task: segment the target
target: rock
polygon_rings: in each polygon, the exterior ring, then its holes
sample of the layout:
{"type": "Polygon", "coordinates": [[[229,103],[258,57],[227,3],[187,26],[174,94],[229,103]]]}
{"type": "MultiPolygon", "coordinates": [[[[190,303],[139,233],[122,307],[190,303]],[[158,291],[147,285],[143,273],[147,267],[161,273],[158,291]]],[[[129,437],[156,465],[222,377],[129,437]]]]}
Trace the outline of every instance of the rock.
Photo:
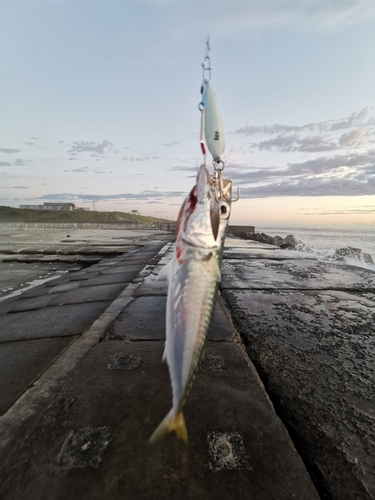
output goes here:
{"type": "Polygon", "coordinates": [[[363,253],[364,261],[365,263],[369,264],[374,265],[374,262],[372,256],[368,253],[363,253]]]}
{"type": "Polygon", "coordinates": [[[278,236],[275,236],[271,238],[272,240],[272,244],[275,245],[279,246],[284,242],[283,238],[277,235],[278,236]]]}
{"type": "Polygon", "coordinates": [[[284,240],[284,245],[288,245],[287,249],[288,248],[294,248],[297,244],[297,239],[293,236],[295,235],[288,235],[284,240]]]}
{"type": "Polygon", "coordinates": [[[347,257],[361,261],[364,261],[364,256],[363,252],[360,248],[356,248],[348,246],[349,247],[345,247],[335,250],[335,255],[342,257],[347,257]]]}
{"type": "Polygon", "coordinates": [[[288,248],[294,248],[297,244],[297,240],[293,235],[289,235],[284,239],[278,235],[273,237],[268,235],[264,233],[255,233],[238,231],[234,231],[234,234],[242,239],[246,239],[275,246],[278,246],[283,249],[288,248]]]}
{"type": "Polygon", "coordinates": [[[254,241],[258,241],[258,235],[259,237],[258,233],[248,233],[247,239],[254,241]]]}

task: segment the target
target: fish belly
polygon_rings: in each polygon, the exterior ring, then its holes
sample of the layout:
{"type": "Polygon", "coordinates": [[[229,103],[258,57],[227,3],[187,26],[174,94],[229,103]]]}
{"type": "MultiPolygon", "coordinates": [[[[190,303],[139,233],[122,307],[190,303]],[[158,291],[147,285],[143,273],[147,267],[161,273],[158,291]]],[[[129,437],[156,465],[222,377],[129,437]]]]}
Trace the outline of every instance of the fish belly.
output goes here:
{"type": "Polygon", "coordinates": [[[173,406],[176,410],[182,408],[204,349],[207,334],[211,320],[216,296],[219,273],[218,257],[217,252],[197,252],[191,251],[189,257],[181,263],[174,262],[174,272],[170,280],[169,285],[167,304],[166,331],[166,343],[165,356],[169,365],[173,394],[173,406]]]}

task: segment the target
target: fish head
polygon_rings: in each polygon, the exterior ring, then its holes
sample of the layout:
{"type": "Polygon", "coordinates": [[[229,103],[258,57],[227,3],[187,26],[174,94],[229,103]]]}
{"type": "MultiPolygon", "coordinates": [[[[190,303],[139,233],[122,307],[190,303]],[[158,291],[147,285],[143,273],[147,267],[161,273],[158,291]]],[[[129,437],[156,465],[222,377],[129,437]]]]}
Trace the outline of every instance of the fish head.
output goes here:
{"type": "MultiPolygon", "coordinates": [[[[230,214],[230,203],[217,193],[217,189],[206,168],[203,164],[199,169],[195,186],[193,188],[181,208],[176,227],[177,234],[184,240],[193,245],[208,248],[220,248],[230,214]]],[[[231,187],[231,181],[224,181],[223,188],[223,193],[229,194],[228,199],[230,201],[231,187]]]]}

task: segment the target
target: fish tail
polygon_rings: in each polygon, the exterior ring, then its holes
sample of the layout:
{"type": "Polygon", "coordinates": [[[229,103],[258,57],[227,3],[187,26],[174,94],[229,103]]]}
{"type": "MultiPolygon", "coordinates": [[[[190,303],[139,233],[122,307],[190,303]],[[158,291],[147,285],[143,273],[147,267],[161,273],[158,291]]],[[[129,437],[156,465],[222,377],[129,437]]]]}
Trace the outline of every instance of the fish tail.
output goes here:
{"type": "Polygon", "coordinates": [[[162,421],[152,435],[150,439],[150,443],[153,443],[157,441],[164,435],[170,432],[175,432],[178,438],[185,442],[189,441],[188,440],[188,436],[184,418],[182,411],[176,412],[173,408],[162,421]]]}

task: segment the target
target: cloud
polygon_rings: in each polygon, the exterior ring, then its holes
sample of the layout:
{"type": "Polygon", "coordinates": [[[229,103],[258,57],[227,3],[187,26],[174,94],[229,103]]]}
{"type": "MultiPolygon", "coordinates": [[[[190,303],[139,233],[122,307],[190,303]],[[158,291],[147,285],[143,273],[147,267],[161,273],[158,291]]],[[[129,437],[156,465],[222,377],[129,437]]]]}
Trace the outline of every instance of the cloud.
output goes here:
{"type": "Polygon", "coordinates": [[[24,166],[26,163],[26,161],[29,162],[31,162],[31,160],[26,160],[25,162],[24,160],[17,158],[13,163],[9,162],[0,162],[0,167],[2,166],[6,167],[13,166],[24,166]]]}
{"type": "Polygon", "coordinates": [[[338,145],[334,142],[322,136],[309,136],[301,138],[296,134],[292,135],[279,135],[275,138],[253,144],[253,147],[256,147],[260,150],[276,150],[286,152],[296,151],[307,152],[318,152],[338,149],[338,145]]]}
{"type": "Polygon", "coordinates": [[[5,148],[0,148],[0,152],[7,153],[16,153],[21,151],[19,149],[5,148]]]}
{"type": "Polygon", "coordinates": [[[192,0],[182,4],[173,0],[141,0],[145,3],[158,9],[176,23],[183,20],[186,24],[189,20],[194,19],[198,29],[206,25],[205,19],[210,19],[211,26],[220,29],[225,25],[225,34],[239,35],[241,31],[272,26],[293,26],[299,29],[316,30],[325,30],[338,29],[353,24],[366,22],[375,16],[375,6],[372,0],[333,0],[329,1],[323,0],[266,0],[233,0],[229,2],[225,0],[192,0]],[[199,17],[195,16],[198,11],[199,17]]]}
{"type": "Polygon", "coordinates": [[[5,186],[1,188],[3,189],[28,189],[28,186],[19,186],[15,185],[17,186],[5,186]]]}
{"type": "Polygon", "coordinates": [[[64,172],[81,173],[85,173],[92,172],[96,174],[104,174],[113,173],[112,171],[110,172],[101,170],[97,170],[86,166],[84,167],[78,168],[70,170],[64,170],[64,172]]]}
{"type": "Polygon", "coordinates": [[[81,167],[83,168],[79,168],[71,170],[71,172],[78,173],[84,173],[88,171],[90,171],[89,167],[81,167]]]}
{"type": "Polygon", "coordinates": [[[126,200],[135,200],[142,201],[153,200],[166,202],[164,201],[168,199],[185,197],[187,193],[186,191],[168,191],[164,192],[160,191],[148,191],[143,191],[139,193],[130,193],[108,194],[95,194],[55,193],[47,194],[37,199],[67,201],[91,201],[94,196],[96,201],[126,200]]]}
{"type": "Polygon", "coordinates": [[[182,142],[178,141],[173,141],[169,143],[165,143],[159,144],[163,146],[170,147],[176,145],[178,145],[182,142]]]}
{"type": "Polygon", "coordinates": [[[367,134],[366,130],[362,129],[355,129],[351,131],[346,133],[345,133],[340,136],[339,141],[340,146],[345,147],[359,145],[361,144],[362,140],[367,134]]]}
{"type": "Polygon", "coordinates": [[[304,215],[314,215],[312,216],[319,215],[360,215],[375,214],[375,207],[371,207],[373,208],[357,209],[341,209],[328,211],[326,210],[319,211],[309,212],[304,213],[304,215]]]}
{"type": "Polygon", "coordinates": [[[103,140],[101,143],[97,143],[90,141],[77,141],[73,142],[72,146],[68,153],[74,154],[87,152],[91,152],[93,157],[106,154],[112,150],[114,144],[107,140],[103,140]]]}
{"type": "Polygon", "coordinates": [[[183,166],[174,166],[169,169],[169,170],[176,171],[194,172],[196,173],[198,172],[198,168],[197,167],[183,166]]]}
{"type": "Polygon", "coordinates": [[[339,130],[356,126],[363,124],[369,113],[372,107],[367,106],[358,111],[353,113],[346,118],[337,121],[333,121],[329,129],[333,131],[335,130],[339,130]]]}
{"type": "Polygon", "coordinates": [[[331,120],[301,125],[247,125],[234,131],[237,134],[244,135],[249,137],[266,136],[264,140],[251,143],[250,148],[253,150],[265,151],[298,152],[312,153],[328,151],[332,151],[344,148],[365,147],[374,143],[375,131],[374,127],[375,123],[372,118],[368,118],[370,107],[366,107],[342,119],[336,120],[331,120]],[[346,129],[347,131],[339,135],[339,133],[346,129]]]}
{"type": "Polygon", "coordinates": [[[251,125],[249,124],[236,130],[235,133],[247,136],[260,135],[287,134],[305,132],[329,132],[361,126],[367,126],[372,124],[372,120],[366,120],[372,107],[367,106],[345,118],[336,120],[335,119],[302,125],[287,125],[283,124],[265,125],[251,125]]]}
{"type": "Polygon", "coordinates": [[[241,189],[241,197],[246,198],[288,197],[298,196],[303,197],[328,196],[350,196],[373,195],[375,187],[375,178],[370,182],[363,182],[356,180],[345,178],[322,179],[316,178],[300,179],[292,182],[285,180],[281,182],[262,186],[258,186],[241,189]]]}
{"type": "Polygon", "coordinates": [[[147,156],[143,157],[131,157],[127,156],[122,158],[124,159],[122,160],[129,161],[145,161],[150,159],[151,158],[147,156]]]}
{"type": "Polygon", "coordinates": [[[364,153],[358,153],[321,157],[298,163],[289,163],[285,166],[264,169],[238,168],[234,167],[231,171],[231,178],[234,183],[241,185],[241,196],[245,198],[296,196],[348,196],[371,195],[375,194],[375,150],[371,150],[364,153]]]}

